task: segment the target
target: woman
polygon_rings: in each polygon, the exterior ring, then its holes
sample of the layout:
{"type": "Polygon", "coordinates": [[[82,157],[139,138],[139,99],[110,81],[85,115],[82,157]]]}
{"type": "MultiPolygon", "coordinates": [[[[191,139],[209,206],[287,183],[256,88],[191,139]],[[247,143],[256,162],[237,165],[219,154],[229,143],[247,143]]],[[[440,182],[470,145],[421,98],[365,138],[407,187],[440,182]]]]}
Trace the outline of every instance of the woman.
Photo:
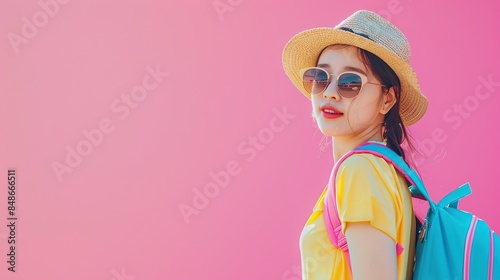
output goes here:
{"type": "MultiPolygon", "coordinates": [[[[398,29],[385,19],[370,11],[358,11],[333,28],[317,28],[300,32],[289,41],[283,50],[283,64],[286,74],[298,89],[311,100],[313,116],[323,134],[332,137],[333,156],[335,164],[344,155],[363,143],[375,142],[384,144],[404,158],[408,158],[401,145],[406,144],[411,147],[405,128],[419,120],[426,113],[427,99],[422,94],[415,74],[409,64],[410,50],[407,39],[398,29]]],[[[303,279],[409,279],[412,272],[415,226],[411,197],[406,180],[393,166],[381,158],[368,154],[354,154],[340,163],[334,185],[331,181],[321,195],[301,234],[300,243],[303,279]],[[337,203],[335,210],[341,222],[339,236],[345,236],[348,246],[333,245],[326,230],[323,212],[324,200],[330,197],[337,203]]]]}

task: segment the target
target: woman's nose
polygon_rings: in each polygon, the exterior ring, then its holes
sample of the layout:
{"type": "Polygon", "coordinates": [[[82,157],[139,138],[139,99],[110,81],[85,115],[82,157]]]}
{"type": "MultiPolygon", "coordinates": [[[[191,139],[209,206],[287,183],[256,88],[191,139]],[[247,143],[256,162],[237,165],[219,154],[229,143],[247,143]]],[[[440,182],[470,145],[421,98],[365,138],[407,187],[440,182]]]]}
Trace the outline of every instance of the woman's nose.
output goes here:
{"type": "Polygon", "coordinates": [[[328,99],[333,98],[331,99],[339,100],[340,99],[340,95],[338,93],[338,89],[335,81],[333,81],[329,83],[323,93],[323,97],[328,99]]]}

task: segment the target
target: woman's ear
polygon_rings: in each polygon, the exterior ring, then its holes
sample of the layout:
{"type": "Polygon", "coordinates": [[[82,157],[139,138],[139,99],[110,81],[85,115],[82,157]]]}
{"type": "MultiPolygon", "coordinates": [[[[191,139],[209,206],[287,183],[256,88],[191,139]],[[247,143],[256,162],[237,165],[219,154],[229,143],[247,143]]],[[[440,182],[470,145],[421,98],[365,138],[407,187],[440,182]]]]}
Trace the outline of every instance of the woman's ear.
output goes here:
{"type": "Polygon", "coordinates": [[[396,97],[394,86],[392,87],[391,87],[382,95],[383,101],[382,107],[380,111],[381,114],[387,114],[392,107],[393,107],[397,100],[396,97]]]}

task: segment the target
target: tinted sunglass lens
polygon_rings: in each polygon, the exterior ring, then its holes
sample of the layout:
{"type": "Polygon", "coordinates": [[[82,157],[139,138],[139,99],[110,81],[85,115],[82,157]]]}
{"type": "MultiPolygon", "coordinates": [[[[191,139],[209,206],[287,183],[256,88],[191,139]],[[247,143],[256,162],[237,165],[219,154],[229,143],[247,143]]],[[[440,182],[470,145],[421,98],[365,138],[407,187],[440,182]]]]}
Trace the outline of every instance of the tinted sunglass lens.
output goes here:
{"type": "Polygon", "coordinates": [[[325,89],[328,83],[328,77],[326,72],[322,70],[316,69],[310,69],[306,71],[305,70],[303,77],[303,83],[304,87],[308,92],[313,94],[320,93],[325,89]]]}
{"type": "Polygon", "coordinates": [[[360,76],[356,74],[352,73],[345,73],[340,76],[338,80],[338,90],[340,95],[346,98],[352,98],[356,96],[359,92],[361,90],[362,84],[362,80],[360,76]]]}

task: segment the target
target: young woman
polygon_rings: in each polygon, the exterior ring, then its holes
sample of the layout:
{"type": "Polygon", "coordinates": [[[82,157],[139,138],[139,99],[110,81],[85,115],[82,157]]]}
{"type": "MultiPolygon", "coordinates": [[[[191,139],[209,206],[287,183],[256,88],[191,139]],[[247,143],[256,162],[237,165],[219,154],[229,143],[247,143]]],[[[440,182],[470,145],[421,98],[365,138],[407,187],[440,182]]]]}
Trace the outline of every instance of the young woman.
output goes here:
{"type": "MultiPolygon", "coordinates": [[[[294,36],[286,45],[283,52],[283,64],[285,72],[295,86],[311,101],[313,117],[323,134],[332,138],[333,158],[336,163],[344,155],[363,143],[374,142],[386,145],[405,159],[409,158],[401,146],[408,140],[405,127],[415,123],[425,114],[428,100],[422,94],[415,74],[409,64],[410,50],[407,39],[398,29],[385,19],[370,11],[358,11],[333,28],[317,28],[304,31],[294,36]]],[[[319,198],[301,234],[300,245],[303,279],[384,279],[408,279],[412,273],[415,227],[411,196],[405,178],[390,164],[383,159],[369,154],[354,154],[340,164],[334,184],[330,181],[319,198]],[[341,223],[341,236],[345,236],[348,247],[336,246],[330,241],[325,225],[323,212],[324,201],[330,194],[335,201],[337,213],[341,223]]]]}

